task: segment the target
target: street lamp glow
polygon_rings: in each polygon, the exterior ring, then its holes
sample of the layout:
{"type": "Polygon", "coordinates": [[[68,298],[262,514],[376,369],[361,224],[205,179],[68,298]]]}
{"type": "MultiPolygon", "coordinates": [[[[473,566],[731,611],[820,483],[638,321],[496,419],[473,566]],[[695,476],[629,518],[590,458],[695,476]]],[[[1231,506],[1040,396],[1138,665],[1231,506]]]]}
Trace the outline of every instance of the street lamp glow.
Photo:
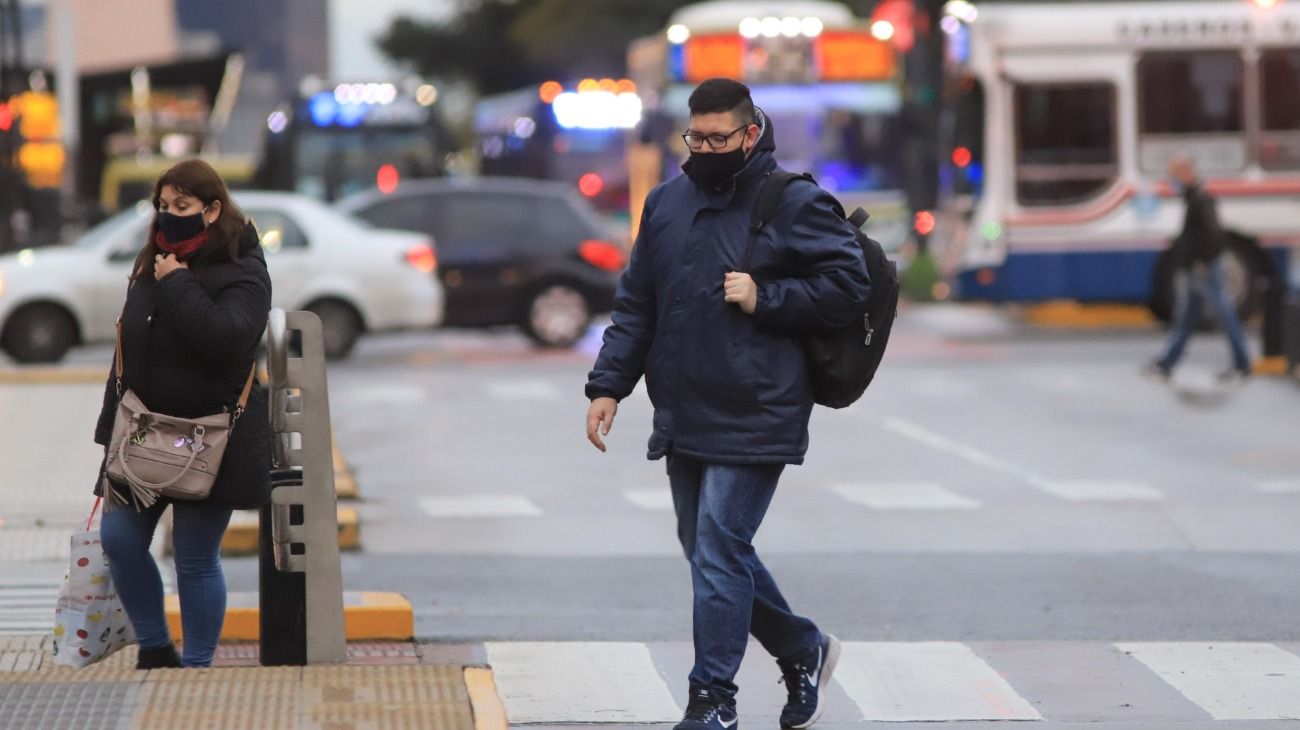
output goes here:
{"type": "Polygon", "coordinates": [[[417,103],[424,107],[432,106],[436,101],[438,97],[438,91],[435,86],[428,84],[424,84],[417,89],[416,96],[417,103]]]}
{"type": "Polygon", "coordinates": [[[781,32],[781,22],[780,18],[774,17],[764,17],[761,22],[761,35],[768,38],[775,38],[779,36],[781,32]]]}
{"type": "Polygon", "coordinates": [[[978,10],[974,4],[968,0],[950,0],[944,6],[943,11],[945,15],[954,17],[967,24],[974,23],[978,17],[978,10]]]}
{"type": "Polygon", "coordinates": [[[806,37],[813,38],[818,36],[824,31],[824,24],[819,18],[813,17],[805,17],[801,22],[801,31],[806,37]]]}
{"type": "Polygon", "coordinates": [[[687,26],[680,24],[674,24],[667,29],[667,38],[669,42],[675,45],[680,45],[685,43],[689,40],[691,33],[687,26]]]}
{"type": "Polygon", "coordinates": [[[755,17],[746,17],[740,22],[739,31],[742,36],[747,39],[756,39],[761,33],[761,21],[755,17]]]}
{"type": "Polygon", "coordinates": [[[795,17],[786,17],[781,20],[781,34],[786,37],[791,38],[798,37],[801,33],[801,22],[799,18],[795,17]]]}
{"type": "Polygon", "coordinates": [[[871,35],[878,40],[888,42],[895,36],[895,27],[891,22],[884,20],[878,20],[871,25],[871,35]]]}

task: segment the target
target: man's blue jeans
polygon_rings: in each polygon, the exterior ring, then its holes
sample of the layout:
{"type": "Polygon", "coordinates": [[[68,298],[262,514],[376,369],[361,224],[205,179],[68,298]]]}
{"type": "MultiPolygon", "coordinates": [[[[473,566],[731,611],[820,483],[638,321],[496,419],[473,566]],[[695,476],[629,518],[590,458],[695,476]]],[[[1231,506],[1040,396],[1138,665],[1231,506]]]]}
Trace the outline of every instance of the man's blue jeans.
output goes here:
{"type": "Polygon", "coordinates": [[[771,655],[780,659],[793,658],[817,646],[822,636],[815,623],[792,612],[773,579],[756,554],[752,541],[774,495],[784,465],[726,465],[712,464],[670,455],[667,466],[677,518],[679,539],[691,565],[694,595],[693,628],[695,663],[689,678],[692,686],[707,687],[733,698],[738,690],[733,680],[739,668],[751,633],[771,655]]]}
{"type": "MultiPolygon", "coordinates": [[[[211,666],[225,617],[227,590],[220,560],[220,543],[231,518],[232,510],[201,503],[178,502],[173,502],[173,545],[183,626],[183,665],[196,667],[211,666]]],[[[163,587],[158,567],[149,549],[158,522],[169,501],[163,500],[138,513],[133,505],[120,506],[103,515],[100,528],[102,545],[108,558],[111,575],[142,648],[160,648],[171,643],[164,612],[163,587]]]]}
{"type": "Polygon", "coordinates": [[[1200,271],[1181,271],[1176,277],[1176,303],[1175,314],[1169,340],[1164,353],[1156,363],[1166,371],[1173,369],[1182,357],[1186,347],[1199,322],[1203,305],[1208,302],[1216,312],[1230,343],[1235,369],[1248,372],[1250,368],[1250,360],[1242,327],[1227,291],[1224,265],[1221,259],[1215,261],[1200,271]]]}

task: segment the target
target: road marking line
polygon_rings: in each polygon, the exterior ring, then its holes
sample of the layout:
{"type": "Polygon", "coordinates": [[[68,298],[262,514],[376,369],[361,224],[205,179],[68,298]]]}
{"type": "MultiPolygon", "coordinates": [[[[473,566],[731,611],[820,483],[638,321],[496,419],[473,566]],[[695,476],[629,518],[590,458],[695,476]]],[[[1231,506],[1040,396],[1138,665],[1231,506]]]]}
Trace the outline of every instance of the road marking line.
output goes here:
{"type": "Polygon", "coordinates": [[[974,509],[980,506],[979,502],[951,491],[937,484],[926,482],[905,483],[837,484],[830,488],[832,492],[849,501],[872,509],[883,510],[919,510],[974,509]]]}
{"type": "Polygon", "coordinates": [[[1065,481],[1044,480],[1035,482],[1035,486],[1049,494],[1073,501],[1108,500],[1163,500],[1163,493],[1148,485],[1132,482],[1117,481],[1113,482],[1101,481],[1065,481]]]}
{"type": "Polygon", "coordinates": [[[1254,642],[1226,643],[1170,643],[1116,643],[1117,648],[1131,655],[1217,720],[1255,720],[1300,719],[1300,658],[1271,644],[1254,642]]]}
{"type": "Polygon", "coordinates": [[[1300,480],[1281,480],[1275,481],[1263,482],[1257,485],[1257,489],[1262,492],[1273,494],[1300,494],[1300,480]]]}
{"type": "Polygon", "coordinates": [[[1068,480],[1054,479],[1014,465],[977,448],[957,442],[918,425],[896,418],[886,418],[883,425],[886,430],[918,442],[931,448],[960,458],[969,462],[1013,477],[1049,495],[1074,501],[1160,500],[1164,495],[1155,488],[1142,484],[1121,481],[1081,480],[1068,480]]]}
{"type": "Polygon", "coordinates": [[[433,518],[485,518],[508,517],[540,517],[544,512],[534,503],[523,495],[468,495],[466,496],[442,496],[421,498],[419,503],[424,512],[433,518]]]}
{"type": "Polygon", "coordinates": [[[954,642],[844,642],[835,678],[862,712],[865,721],[1042,720],[1041,714],[1014,691],[1002,676],[963,644],[954,642]]]}
{"type": "Polygon", "coordinates": [[[672,512],[674,508],[671,491],[666,487],[660,488],[624,490],[623,495],[626,500],[641,509],[654,512],[667,511],[672,512]]]}
{"type": "Polygon", "coordinates": [[[488,394],[491,399],[510,402],[525,401],[548,401],[559,400],[561,396],[559,389],[549,381],[537,379],[516,379],[496,382],[487,385],[488,394]]]}
{"type": "Polygon", "coordinates": [[[510,723],[632,723],[673,722],[680,719],[681,712],[644,644],[612,642],[536,642],[500,643],[488,642],[485,647],[510,723]]]}

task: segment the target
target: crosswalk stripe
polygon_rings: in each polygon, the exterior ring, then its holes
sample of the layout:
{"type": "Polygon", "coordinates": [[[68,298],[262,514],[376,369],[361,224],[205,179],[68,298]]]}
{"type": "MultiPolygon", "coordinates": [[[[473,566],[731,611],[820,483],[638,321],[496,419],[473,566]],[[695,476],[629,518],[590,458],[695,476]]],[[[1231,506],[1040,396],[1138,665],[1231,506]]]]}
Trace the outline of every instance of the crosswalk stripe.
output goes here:
{"type": "Polygon", "coordinates": [[[1163,493],[1156,489],[1145,484],[1123,481],[1059,480],[1035,479],[1033,484],[1046,493],[1071,501],[1098,501],[1143,500],[1153,501],[1163,499],[1163,493]]]}
{"type": "Polygon", "coordinates": [[[964,644],[953,642],[845,642],[835,678],[861,711],[865,721],[1040,720],[1042,716],[992,668],[964,644]]]}
{"type": "Polygon", "coordinates": [[[1168,643],[1123,643],[1115,645],[1147,666],[1166,682],[1218,720],[1259,720],[1300,719],[1300,658],[1271,644],[1252,642],[1228,643],[1168,643]]]}
{"type": "Polygon", "coordinates": [[[508,517],[539,517],[543,515],[543,510],[526,497],[521,495],[465,495],[463,496],[442,496],[422,498],[418,501],[424,512],[433,518],[485,518],[508,517]]]}
{"type": "Polygon", "coordinates": [[[1272,494],[1300,494],[1300,480],[1279,480],[1277,481],[1262,482],[1256,486],[1259,491],[1272,494]]]}
{"type": "Polygon", "coordinates": [[[853,503],[877,510],[929,510],[952,509],[974,509],[980,506],[979,502],[951,491],[937,484],[925,482],[899,483],[839,484],[831,486],[832,492],[853,503]]]}
{"type": "Polygon", "coordinates": [[[648,648],[641,643],[595,642],[522,642],[518,643],[486,643],[486,652],[510,723],[672,722],[680,719],[681,713],[664,680],[655,667],[648,648]]]}
{"type": "Polygon", "coordinates": [[[628,502],[643,510],[650,511],[673,511],[674,507],[671,492],[665,487],[660,488],[624,490],[623,495],[628,502]]]}
{"type": "Polygon", "coordinates": [[[492,399],[510,402],[525,401],[552,401],[561,399],[561,394],[558,388],[549,381],[537,379],[516,379],[490,383],[487,387],[488,394],[492,399]]]}

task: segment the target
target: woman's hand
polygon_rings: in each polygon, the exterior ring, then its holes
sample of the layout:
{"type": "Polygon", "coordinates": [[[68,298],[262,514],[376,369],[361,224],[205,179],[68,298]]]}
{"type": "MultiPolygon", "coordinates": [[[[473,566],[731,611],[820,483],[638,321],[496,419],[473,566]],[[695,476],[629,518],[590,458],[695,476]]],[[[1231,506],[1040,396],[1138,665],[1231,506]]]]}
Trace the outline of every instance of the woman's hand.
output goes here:
{"type": "Polygon", "coordinates": [[[159,254],[155,256],[155,268],[154,273],[156,281],[160,281],[168,275],[179,269],[188,269],[188,265],[180,261],[172,254],[159,254]]]}

